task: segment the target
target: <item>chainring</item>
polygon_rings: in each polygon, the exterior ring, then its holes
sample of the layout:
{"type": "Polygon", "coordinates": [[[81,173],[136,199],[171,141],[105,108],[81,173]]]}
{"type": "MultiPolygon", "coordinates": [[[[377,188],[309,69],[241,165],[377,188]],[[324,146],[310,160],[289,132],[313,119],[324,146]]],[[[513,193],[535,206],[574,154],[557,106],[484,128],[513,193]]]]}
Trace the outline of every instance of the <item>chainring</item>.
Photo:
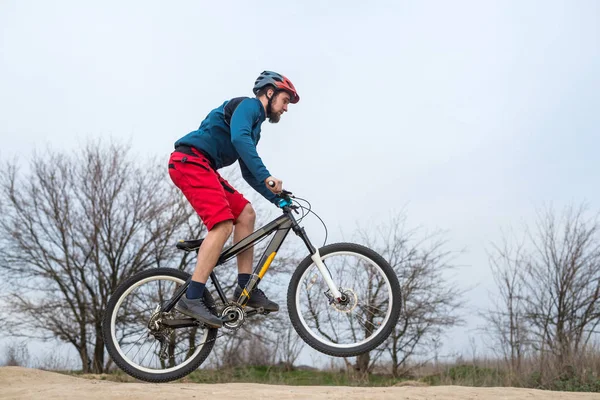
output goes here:
{"type": "Polygon", "coordinates": [[[232,319],[223,323],[223,327],[228,329],[234,331],[238,329],[242,326],[246,319],[246,313],[242,307],[233,303],[231,303],[223,309],[221,313],[222,316],[226,315],[230,315],[232,319]]]}

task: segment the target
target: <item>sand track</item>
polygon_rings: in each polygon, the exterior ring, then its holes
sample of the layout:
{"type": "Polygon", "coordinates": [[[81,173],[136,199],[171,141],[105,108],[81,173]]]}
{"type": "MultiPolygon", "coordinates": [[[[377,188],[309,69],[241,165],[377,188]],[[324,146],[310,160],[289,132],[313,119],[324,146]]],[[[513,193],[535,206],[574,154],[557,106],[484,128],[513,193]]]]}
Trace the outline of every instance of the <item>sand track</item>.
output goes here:
{"type": "Polygon", "coordinates": [[[429,399],[442,400],[497,399],[507,400],[518,399],[600,399],[600,393],[577,393],[553,392],[528,389],[506,388],[478,388],[451,386],[423,387],[406,387],[370,388],[311,386],[292,386],[234,383],[230,384],[205,384],[175,383],[161,384],[137,383],[121,383],[75,377],[41,370],[18,367],[0,367],[0,399],[106,399],[206,399],[267,399],[271,400],[300,399],[318,400],[323,399],[369,399],[420,400],[429,399]]]}

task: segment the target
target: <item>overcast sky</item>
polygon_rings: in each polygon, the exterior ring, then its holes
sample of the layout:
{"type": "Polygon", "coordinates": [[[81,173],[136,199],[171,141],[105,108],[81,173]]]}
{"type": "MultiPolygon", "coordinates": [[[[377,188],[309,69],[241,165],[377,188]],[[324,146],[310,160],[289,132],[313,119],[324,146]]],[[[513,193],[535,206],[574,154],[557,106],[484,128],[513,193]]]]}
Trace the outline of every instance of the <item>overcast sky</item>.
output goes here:
{"type": "MultiPolygon", "coordinates": [[[[258,151],[269,170],[289,189],[308,199],[330,228],[330,242],[353,230],[355,224],[384,223],[389,215],[404,208],[410,226],[447,230],[448,249],[466,251],[454,261],[461,266],[456,275],[459,284],[470,288],[467,314],[487,304],[487,291],[493,289],[485,248],[501,238],[501,228],[534,221],[536,209],[551,202],[557,207],[587,201],[593,210],[600,210],[600,2],[596,1],[327,1],[210,1],[0,1],[0,160],[17,155],[26,162],[35,148],[73,149],[90,139],[113,136],[130,144],[135,153],[162,156],[166,162],[176,140],[197,127],[208,112],[233,96],[250,96],[255,77],[265,69],[281,72],[293,81],[302,99],[276,125],[265,123],[258,151]]],[[[448,350],[464,351],[477,320],[468,316],[468,326],[451,331],[445,345],[448,350]]],[[[323,229],[312,220],[305,223],[316,243],[323,239],[323,229]]]]}

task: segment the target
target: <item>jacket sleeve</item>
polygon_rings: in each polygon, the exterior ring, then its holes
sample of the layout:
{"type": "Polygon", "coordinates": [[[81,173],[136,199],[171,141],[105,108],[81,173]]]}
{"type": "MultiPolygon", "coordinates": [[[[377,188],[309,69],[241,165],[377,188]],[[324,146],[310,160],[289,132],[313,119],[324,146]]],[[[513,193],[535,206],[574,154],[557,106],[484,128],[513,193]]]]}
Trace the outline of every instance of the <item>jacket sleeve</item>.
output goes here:
{"type": "Polygon", "coordinates": [[[231,130],[231,141],[236,150],[247,169],[257,182],[262,182],[271,175],[263,163],[257,152],[255,144],[251,135],[253,123],[260,117],[260,110],[254,100],[249,98],[242,101],[235,110],[231,118],[230,128],[231,130]]]}
{"type": "Polygon", "coordinates": [[[259,193],[269,201],[276,205],[278,204],[278,197],[274,194],[265,186],[264,181],[258,181],[249,170],[245,163],[240,159],[239,163],[243,178],[245,179],[247,183],[251,186],[259,193]]]}

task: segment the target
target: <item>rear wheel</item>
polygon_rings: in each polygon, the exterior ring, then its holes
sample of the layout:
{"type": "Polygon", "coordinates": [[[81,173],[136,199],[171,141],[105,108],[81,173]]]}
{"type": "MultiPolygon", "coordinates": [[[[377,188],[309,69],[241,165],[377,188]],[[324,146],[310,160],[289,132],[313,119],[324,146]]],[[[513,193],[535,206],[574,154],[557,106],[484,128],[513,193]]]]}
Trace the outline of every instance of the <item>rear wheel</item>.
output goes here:
{"type": "Polygon", "coordinates": [[[390,334],[397,323],[401,309],[401,296],[398,278],[389,264],[378,254],[372,250],[361,245],[348,243],[337,243],[323,247],[319,251],[322,260],[331,274],[333,281],[338,285],[343,297],[341,304],[334,300],[320,271],[310,256],[304,259],[293,274],[288,290],[287,300],[290,319],[298,334],[313,348],[328,355],[343,357],[355,356],[372,350],[383,342],[390,334]]]}
{"type": "MultiPolygon", "coordinates": [[[[102,327],[104,341],[107,349],[114,362],[126,373],[136,378],[150,382],[163,382],[175,380],[187,375],[199,367],[211,352],[218,330],[200,325],[181,328],[171,328],[161,322],[171,319],[189,319],[174,309],[167,313],[159,313],[160,305],[165,303],[188,278],[189,274],[179,270],[166,268],[158,268],[139,273],[122,283],[112,296],[107,306],[102,327]]],[[[205,289],[204,300],[211,310],[216,315],[213,298],[205,289]]]]}

